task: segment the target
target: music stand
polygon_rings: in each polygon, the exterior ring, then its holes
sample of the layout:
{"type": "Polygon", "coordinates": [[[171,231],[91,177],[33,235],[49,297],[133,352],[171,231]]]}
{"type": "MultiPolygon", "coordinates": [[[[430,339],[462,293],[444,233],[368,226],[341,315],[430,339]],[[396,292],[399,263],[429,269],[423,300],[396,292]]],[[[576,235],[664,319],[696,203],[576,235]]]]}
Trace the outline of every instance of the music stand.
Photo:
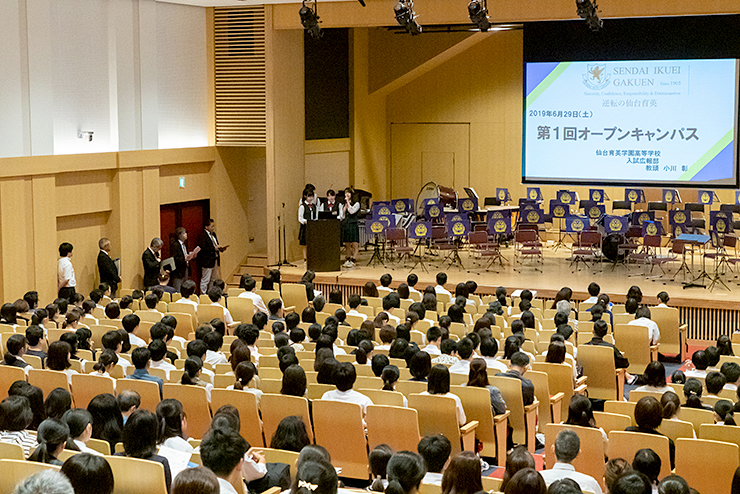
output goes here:
{"type": "Polygon", "coordinates": [[[591,222],[592,225],[597,223],[601,218],[605,216],[606,212],[604,204],[593,204],[586,209],[584,207],[584,211],[591,222]]]}
{"type": "Polygon", "coordinates": [[[543,195],[542,197],[541,189],[538,187],[527,187],[526,192],[527,190],[527,194],[526,198],[531,201],[539,202],[542,201],[543,195]]]}
{"type": "Polygon", "coordinates": [[[412,222],[409,228],[408,234],[408,238],[417,240],[417,244],[415,249],[411,256],[413,257],[417,257],[416,263],[412,266],[411,271],[413,271],[418,264],[424,272],[429,272],[423,260],[424,255],[421,251],[421,245],[428,243],[431,236],[431,231],[432,229],[431,222],[412,222]]]}
{"type": "MultiPolygon", "coordinates": [[[[693,246],[702,246],[705,250],[706,243],[710,241],[711,236],[703,234],[681,234],[677,239],[693,246]]],[[[705,269],[705,257],[702,251],[702,268],[700,274],[692,281],[683,283],[683,288],[685,289],[691,287],[698,287],[707,288],[703,280],[706,279],[711,279],[705,269]],[[700,279],[703,283],[699,283],[700,279]]]]}
{"type": "Polygon", "coordinates": [[[589,199],[594,202],[598,204],[602,204],[606,201],[610,199],[608,195],[604,189],[589,189],[589,199]]]}
{"type": "Polygon", "coordinates": [[[380,218],[375,218],[366,223],[366,233],[369,235],[373,235],[375,239],[374,244],[373,254],[368,264],[368,266],[372,265],[374,268],[378,263],[385,267],[384,261],[380,245],[380,237],[385,231],[387,227],[387,223],[380,218]]]}
{"type": "Polygon", "coordinates": [[[715,251],[714,255],[715,265],[714,276],[713,274],[709,288],[711,291],[718,282],[728,290],[730,289],[721,278],[723,272],[722,267],[726,270],[729,264],[727,260],[727,254],[724,247],[724,237],[733,231],[733,227],[732,214],[725,211],[710,211],[710,222],[711,232],[715,245],[715,251]]]}
{"type": "MultiPolygon", "coordinates": [[[[495,241],[500,244],[497,239],[502,236],[509,236],[512,232],[511,215],[501,216],[487,218],[487,230],[488,234],[493,236],[495,241]]],[[[501,254],[500,249],[497,257],[501,266],[503,267],[503,260],[508,260],[501,254]]],[[[487,269],[495,262],[496,258],[493,258],[487,267],[487,269]]]]}
{"type": "Polygon", "coordinates": [[[446,229],[448,237],[453,238],[453,243],[454,247],[442,263],[449,263],[447,268],[451,268],[454,265],[459,265],[460,268],[464,270],[464,266],[459,254],[459,249],[463,238],[466,238],[470,230],[470,223],[467,217],[462,214],[456,214],[448,214],[446,220],[446,229]]]}
{"type": "Polygon", "coordinates": [[[503,204],[503,203],[507,203],[511,201],[511,195],[508,189],[509,188],[497,188],[496,191],[496,196],[499,201],[503,204]]]}
{"type": "MultiPolygon", "coordinates": [[[[605,235],[607,238],[612,235],[618,235],[618,241],[616,247],[616,252],[613,252],[612,267],[612,272],[620,261],[619,257],[622,250],[622,239],[630,226],[626,216],[608,215],[604,215],[604,227],[605,235]]],[[[609,257],[602,246],[605,257],[609,258],[609,257]]],[[[622,252],[622,262],[624,262],[624,255],[622,252]]]]}
{"type": "Polygon", "coordinates": [[[719,200],[714,191],[712,190],[707,190],[699,189],[697,195],[697,203],[705,205],[712,205],[715,199],[719,200]]]}
{"type": "Polygon", "coordinates": [[[662,202],[669,204],[676,204],[681,202],[680,193],[678,189],[662,189],[662,202]]]}
{"type": "Polygon", "coordinates": [[[393,212],[397,214],[401,214],[410,213],[414,211],[414,199],[396,199],[391,201],[390,208],[393,212]]]}
{"type": "Polygon", "coordinates": [[[624,200],[633,203],[641,203],[645,202],[644,191],[641,189],[625,188],[625,196],[624,200]]]}
{"type": "MultiPolygon", "coordinates": [[[[578,216],[570,216],[565,219],[565,230],[568,235],[576,234],[576,238],[572,246],[574,252],[576,244],[580,244],[580,239],[582,232],[588,228],[589,220],[586,218],[578,216]]],[[[571,267],[575,264],[578,270],[578,263],[581,262],[588,266],[587,262],[580,256],[573,255],[571,259],[571,267]]]]}
{"type": "Polygon", "coordinates": [[[563,222],[570,213],[570,209],[568,205],[555,199],[551,199],[549,204],[550,210],[550,215],[553,221],[558,220],[558,239],[553,247],[555,251],[560,247],[565,245],[563,233],[563,222]]]}

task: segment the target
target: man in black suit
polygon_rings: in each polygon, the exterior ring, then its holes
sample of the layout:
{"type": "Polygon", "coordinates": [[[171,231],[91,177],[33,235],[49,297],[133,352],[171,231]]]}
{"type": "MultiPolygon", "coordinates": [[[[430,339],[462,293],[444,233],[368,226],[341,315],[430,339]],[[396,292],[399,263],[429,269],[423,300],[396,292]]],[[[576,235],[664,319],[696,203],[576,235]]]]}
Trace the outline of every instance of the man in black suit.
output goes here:
{"type": "Polygon", "coordinates": [[[144,276],[143,280],[145,289],[154,286],[158,284],[158,279],[161,269],[161,260],[160,253],[163,243],[160,238],[153,238],[150,244],[150,247],[146,249],[142,255],[142,259],[144,270],[144,276]]]}
{"type": "Polygon", "coordinates": [[[175,231],[175,238],[171,241],[170,253],[174,259],[175,264],[175,268],[170,274],[171,283],[176,292],[180,292],[181,284],[189,278],[189,261],[197,255],[198,248],[193,252],[188,253],[187,246],[187,230],[183,227],[178,227],[175,231]]]}
{"type": "Polygon", "coordinates": [[[117,290],[118,284],[121,280],[118,273],[118,270],[110,255],[111,247],[111,243],[109,239],[104,237],[99,240],[99,245],[100,251],[98,255],[97,262],[101,283],[107,283],[111,290],[111,298],[115,298],[117,290]]]}
{"type": "Polygon", "coordinates": [[[495,374],[497,376],[514,378],[520,380],[522,389],[523,401],[524,406],[531,405],[534,401],[534,385],[530,380],[523,377],[527,369],[529,362],[529,357],[522,352],[517,351],[511,357],[509,372],[495,374]]]}
{"type": "Polygon", "coordinates": [[[215,233],[215,224],[213,219],[208,219],[205,224],[205,230],[201,239],[200,246],[199,263],[202,269],[202,273],[200,286],[201,294],[206,294],[210,284],[214,280],[220,277],[219,269],[220,265],[220,253],[226,250],[227,246],[221,246],[219,243],[215,233]]]}

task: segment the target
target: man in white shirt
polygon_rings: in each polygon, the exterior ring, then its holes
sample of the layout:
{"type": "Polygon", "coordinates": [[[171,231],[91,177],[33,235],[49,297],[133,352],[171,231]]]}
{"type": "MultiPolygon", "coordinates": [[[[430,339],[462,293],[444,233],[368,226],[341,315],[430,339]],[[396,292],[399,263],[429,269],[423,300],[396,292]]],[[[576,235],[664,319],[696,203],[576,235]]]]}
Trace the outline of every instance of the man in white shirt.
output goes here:
{"type": "Polygon", "coordinates": [[[627,324],[632,325],[646,326],[649,330],[650,344],[654,345],[658,343],[660,339],[660,333],[658,325],[650,319],[651,315],[649,308],[644,305],[638,308],[635,313],[635,320],[631,321],[627,324]]]}
{"type": "Polygon", "coordinates": [[[380,282],[381,286],[377,288],[380,298],[384,297],[393,291],[390,287],[392,280],[392,276],[388,273],[384,273],[380,278],[380,282]]]}
{"type": "Polygon", "coordinates": [[[241,279],[240,286],[246,290],[238,295],[239,298],[247,298],[252,300],[255,311],[261,312],[269,316],[268,310],[261,296],[256,293],[256,281],[248,274],[244,274],[241,279]]]}
{"type": "Polygon", "coordinates": [[[443,472],[448,463],[451,452],[451,443],[445,436],[439,434],[423,437],[419,443],[417,449],[425,464],[427,472],[422,480],[422,484],[428,484],[441,486],[443,472]]]}
{"type": "Polygon", "coordinates": [[[575,471],[575,467],[571,464],[580,452],[580,440],[577,434],[570,430],[564,430],[559,433],[554,443],[553,448],[556,458],[556,462],[551,469],[541,471],[540,473],[548,486],[558,480],[569,478],[577,482],[583,491],[589,491],[595,494],[602,494],[600,484],[591,476],[575,471]]]}
{"type": "Polygon", "coordinates": [[[361,406],[363,418],[364,417],[368,406],[373,404],[372,400],[366,396],[352,389],[356,379],[356,372],[354,367],[351,363],[345,362],[341,362],[333,372],[332,376],[337,389],[323,393],[322,400],[338,401],[358,404],[361,406]]]}
{"type": "Polygon", "coordinates": [[[428,343],[428,345],[422,349],[424,351],[433,357],[441,355],[440,345],[442,333],[439,327],[433,326],[427,331],[426,336],[428,343]]]}
{"type": "Polygon", "coordinates": [[[494,369],[499,372],[507,372],[508,368],[504,363],[496,359],[495,357],[498,352],[498,342],[493,338],[486,337],[481,340],[480,349],[481,356],[485,361],[488,369],[494,369]]]}
{"type": "Polygon", "coordinates": [[[159,339],[154,339],[148,346],[151,354],[150,369],[155,368],[164,370],[167,378],[169,380],[170,371],[177,370],[175,366],[166,360],[167,347],[164,341],[159,339]]]}
{"type": "Polygon", "coordinates": [[[245,462],[245,456],[248,450],[248,443],[235,430],[217,428],[209,431],[203,439],[200,446],[200,453],[203,466],[210,469],[217,476],[220,487],[220,494],[236,494],[243,491],[244,477],[242,471],[242,467],[245,462]]]}
{"type": "Polygon", "coordinates": [[[600,292],[600,287],[597,283],[593,282],[588,285],[588,290],[590,297],[583,302],[581,307],[589,308],[596,304],[598,300],[598,296],[600,292]]]}
{"type": "Polygon", "coordinates": [[[59,247],[58,275],[57,279],[58,297],[63,298],[68,300],[70,304],[74,304],[74,296],[76,292],[76,279],[74,269],[71,260],[73,248],[72,243],[64,242],[59,247]]]}
{"type": "Polygon", "coordinates": [[[457,345],[457,351],[459,359],[458,362],[454,363],[449,369],[450,374],[468,375],[470,370],[470,364],[473,358],[474,348],[474,342],[469,338],[465,337],[460,340],[457,345]]]}
{"type": "Polygon", "coordinates": [[[407,276],[407,283],[409,290],[410,293],[414,293],[419,294],[420,297],[422,293],[415,289],[415,286],[418,282],[418,277],[416,274],[412,273],[407,276]]]}
{"type": "Polygon", "coordinates": [[[434,288],[437,295],[438,301],[447,302],[452,302],[453,300],[452,294],[444,288],[444,285],[447,281],[447,276],[445,272],[441,272],[436,275],[436,282],[437,284],[434,288]],[[440,295],[445,295],[447,296],[446,300],[444,297],[440,298],[440,295]]]}
{"type": "Polygon", "coordinates": [[[222,292],[220,288],[216,286],[212,286],[208,291],[208,296],[211,301],[211,306],[222,307],[223,313],[224,323],[229,327],[233,326],[235,322],[229,310],[221,304],[222,296],[222,292]]]}
{"type": "Polygon", "coordinates": [[[401,323],[400,318],[390,313],[390,310],[394,308],[400,308],[400,297],[397,292],[393,292],[386,295],[382,298],[383,311],[387,314],[394,327],[401,323]]]}
{"type": "Polygon", "coordinates": [[[361,303],[361,297],[357,294],[352,294],[349,296],[348,303],[350,309],[347,313],[347,315],[357,316],[362,317],[363,321],[367,319],[367,315],[364,314],[356,310],[361,303]]]}

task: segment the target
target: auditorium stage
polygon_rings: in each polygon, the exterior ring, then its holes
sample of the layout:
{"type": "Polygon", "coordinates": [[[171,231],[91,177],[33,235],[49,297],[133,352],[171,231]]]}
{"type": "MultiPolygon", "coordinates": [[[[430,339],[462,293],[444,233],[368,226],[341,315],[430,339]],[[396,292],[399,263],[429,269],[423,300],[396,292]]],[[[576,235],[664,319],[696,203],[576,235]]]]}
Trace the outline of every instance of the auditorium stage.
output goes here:
{"type": "MultiPolygon", "coordinates": [[[[504,247],[501,252],[506,259],[502,267],[498,266],[498,273],[485,271],[486,260],[481,268],[480,261],[473,262],[466,251],[459,251],[465,270],[455,266],[450,268],[440,260],[425,263],[428,273],[419,266],[412,270],[419,278],[417,289],[422,290],[426,286],[435,283],[435,274],[443,270],[448,276],[447,288],[454,292],[454,286],[459,282],[474,280],[479,285],[478,294],[493,294],[497,286],[506,286],[509,293],[516,289],[538,290],[538,297],[553,298],[556,292],[565,285],[574,291],[574,300],[588,299],[587,286],[592,280],[600,285],[602,292],[609,294],[613,302],[623,303],[628,288],[633,285],[639,285],[648,304],[657,304],[656,296],[661,290],[669,293],[672,306],[727,309],[732,308],[740,301],[740,280],[730,271],[721,278],[729,287],[729,291],[719,284],[712,290],[708,288],[683,288],[684,277],[680,276],[671,282],[672,275],[680,267],[680,259],[665,265],[666,275],[655,278],[647,278],[641,265],[614,265],[610,262],[596,263],[585,268],[579,262],[579,270],[575,271],[570,262],[571,250],[565,246],[554,250],[551,246],[544,249],[544,262],[536,265],[529,261],[523,265],[515,264],[514,247],[504,247]]],[[[386,272],[393,276],[393,288],[404,282],[414,262],[398,263],[386,262],[386,267],[380,264],[368,265],[373,251],[360,251],[360,258],[355,268],[336,272],[316,273],[315,283],[322,285],[339,285],[360,286],[369,280],[379,285],[379,277],[386,272]]],[[[297,267],[283,266],[281,270],[283,281],[290,282],[298,281],[306,270],[302,261],[293,261],[297,267]]],[[[694,276],[701,270],[701,258],[697,253],[692,270],[694,276]]],[[[707,260],[707,271],[711,276],[714,270],[712,262],[707,260]]],[[[661,274],[660,268],[654,267],[652,277],[661,274]]],[[[687,274],[686,282],[694,277],[687,274]]],[[[711,280],[705,280],[707,287],[711,280]]]]}

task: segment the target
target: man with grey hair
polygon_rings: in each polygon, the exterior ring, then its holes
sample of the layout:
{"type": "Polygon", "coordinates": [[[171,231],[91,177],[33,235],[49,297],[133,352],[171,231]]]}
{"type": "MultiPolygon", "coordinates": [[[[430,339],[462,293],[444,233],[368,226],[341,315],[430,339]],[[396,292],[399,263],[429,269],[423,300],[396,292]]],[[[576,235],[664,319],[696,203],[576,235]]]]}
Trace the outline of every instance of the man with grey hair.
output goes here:
{"type": "Polygon", "coordinates": [[[142,261],[144,269],[144,274],[143,281],[145,290],[158,284],[158,278],[161,271],[161,256],[160,252],[163,244],[163,242],[160,238],[156,237],[151,240],[150,246],[146,249],[142,255],[142,261]]]}
{"type": "Polygon", "coordinates": [[[17,485],[13,494],[74,494],[74,490],[70,482],[65,475],[60,472],[53,470],[45,470],[32,475],[17,485]]]}
{"type": "Polygon", "coordinates": [[[563,430],[558,435],[554,443],[553,448],[556,458],[556,462],[551,469],[541,471],[540,473],[548,486],[558,480],[568,478],[573,480],[578,483],[582,490],[590,491],[596,494],[602,494],[601,488],[598,482],[592,477],[582,473],[576,472],[575,467],[571,464],[580,452],[580,440],[577,434],[571,430],[563,430]]]}
{"type": "Polygon", "coordinates": [[[111,247],[111,242],[108,238],[104,237],[99,240],[99,247],[100,251],[98,255],[97,262],[101,283],[107,283],[111,290],[111,298],[115,298],[117,290],[118,284],[121,280],[119,275],[117,266],[110,255],[111,247]]]}

